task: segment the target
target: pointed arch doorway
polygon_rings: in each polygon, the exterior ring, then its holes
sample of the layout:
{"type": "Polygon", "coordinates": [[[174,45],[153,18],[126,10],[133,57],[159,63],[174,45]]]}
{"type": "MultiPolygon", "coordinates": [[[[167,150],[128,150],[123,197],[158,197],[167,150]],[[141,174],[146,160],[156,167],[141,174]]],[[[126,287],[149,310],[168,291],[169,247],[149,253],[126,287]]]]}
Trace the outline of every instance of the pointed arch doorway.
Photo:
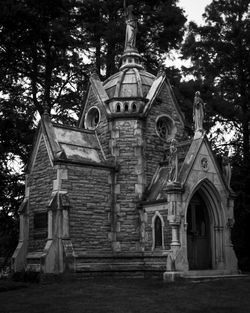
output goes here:
{"type": "Polygon", "coordinates": [[[200,194],[197,191],[192,198],[189,204],[187,214],[187,225],[188,223],[187,232],[187,250],[188,254],[189,270],[203,270],[212,268],[211,240],[211,231],[210,227],[211,223],[207,206],[204,200],[200,194]]]}

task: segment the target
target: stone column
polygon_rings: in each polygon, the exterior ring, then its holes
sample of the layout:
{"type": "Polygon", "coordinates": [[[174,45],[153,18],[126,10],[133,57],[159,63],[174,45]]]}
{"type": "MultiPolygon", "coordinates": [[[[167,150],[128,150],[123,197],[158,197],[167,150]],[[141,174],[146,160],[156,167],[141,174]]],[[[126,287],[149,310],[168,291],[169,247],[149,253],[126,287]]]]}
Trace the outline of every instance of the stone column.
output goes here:
{"type": "Polygon", "coordinates": [[[22,203],[19,209],[20,218],[19,223],[20,230],[19,233],[19,241],[17,246],[12,256],[12,268],[15,272],[18,271],[24,270],[26,265],[26,256],[28,247],[29,227],[28,210],[28,206],[29,198],[28,200],[29,193],[29,189],[27,186],[27,178],[26,180],[26,187],[25,198],[22,203]]]}
{"type": "Polygon", "coordinates": [[[184,253],[181,250],[180,232],[181,220],[180,211],[181,205],[181,200],[180,198],[182,191],[181,185],[177,182],[167,184],[166,192],[168,195],[169,208],[168,215],[168,220],[171,227],[172,233],[172,238],[170,246],[171,246],[171,252],[168,256],[167,263],[167,272],[164,273],[164,279],[167,280],[168,272],[176,272],[179,276],[180,274],[178,271],[182,270],[180,264],[181,266],[179,259],[183,257],[179,255],[184,253]]]}
{"type": "Polygon", "coordinates": [[[181,187],[179,183],[175,182],[171,184],[168,184],[166,192],[167,192],[168,196],[169,208],[168,217],[169,223],[172,229],[172,238],[171,247],[180,247],[180,233],[179,235],[180,229],[181,221],[179,209],[180,203],[180,199],[179,199],[181,191],[181,187]]]}
{"type": "Polygon", "coordinates": [[[52,240],[53,238],[53,213],[52,209],[49,209],[48,212],[48,240],[52,240]]]}
{"type": "Polygon", "coordinates": [[[224,269],[224,261],[223,244],[223,227],[219,226],[215,226],[214,228],[215,232],[215,256],[216,268],[219,269],[224,269]]]}
{"type": "Polygon", "coordinates": [[[173,216],[169,217],[169,223],[172,229],[172,240],[170,245],[172,249],[176,247],[180,247],[181,244],[180,243],[179,228],[180,230],[180,217],[176,215],[177,216],[173,216]]]}
{"type": "Polygon", "coordinates": [[[68,206],[67,208],[63,208],[62,214],[63,218],[62,237],[62,238],[66,239],[69,238],[69,217],[68,206]]]}

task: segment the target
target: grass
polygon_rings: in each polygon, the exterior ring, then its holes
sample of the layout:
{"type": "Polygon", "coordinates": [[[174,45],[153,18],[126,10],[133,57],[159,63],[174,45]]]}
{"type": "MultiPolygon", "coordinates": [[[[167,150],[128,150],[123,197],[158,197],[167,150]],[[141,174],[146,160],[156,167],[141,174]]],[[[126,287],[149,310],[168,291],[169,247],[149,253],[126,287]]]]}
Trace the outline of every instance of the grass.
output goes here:
{"type": "Polygon", "coordinates": [[[0,312],[3,313],[60,313],[150,313],[196,313],[200,312],[205,313],[211,312],[216,313],[250,313],[250,278],[241,279],[221,280],[200,283],[181,282],[166,284],[156,280],[146,280],[110,279],[98,278],[98,279],[86,280],[71,282],[65,282],[49,284],[32,284],[23,288],[0,292],[0,312]]]}

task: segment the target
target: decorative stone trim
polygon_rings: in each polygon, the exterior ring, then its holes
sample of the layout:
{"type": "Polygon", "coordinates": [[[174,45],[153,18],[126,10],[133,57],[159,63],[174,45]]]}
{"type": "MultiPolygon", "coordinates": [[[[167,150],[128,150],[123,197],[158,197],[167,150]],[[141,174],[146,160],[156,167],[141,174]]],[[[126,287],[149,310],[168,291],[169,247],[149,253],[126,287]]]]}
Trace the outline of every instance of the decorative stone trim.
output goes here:
{"type": "Polygon", "coordinates": [[[203,171],[207,172],[209,167],[208,160],[206,157],[203,157],[203,159],[202,157],[200,161],[201,167],[203,170],[203,171]]]}
{"type": "Polygon", "coordinates": [[[175,137],[177,130],[177,129],[174,122],[172,118],[167,115],[164,114],[157,117],[155,123],[155,129],[157,134],[161,139],[165,141],[169,141],[175,137]]]}
{"type": "Polygon", "coordinates": [[[95,130],[98,126],[101,119],[101,114],[100,109],[96,106],[92,106],[87,112],[85,116],[84,124],[85,128],[91,130],[95,130]]]}

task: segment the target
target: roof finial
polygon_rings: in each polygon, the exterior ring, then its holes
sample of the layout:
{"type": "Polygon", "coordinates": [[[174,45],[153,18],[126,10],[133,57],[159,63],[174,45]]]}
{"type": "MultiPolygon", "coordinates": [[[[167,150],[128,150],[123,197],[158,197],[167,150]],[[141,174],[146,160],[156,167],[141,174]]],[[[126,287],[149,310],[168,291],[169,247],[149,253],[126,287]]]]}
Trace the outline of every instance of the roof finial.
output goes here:
{"type": "Polygon", "coordinates": [[[133,13],[133,10],[134,6],[132,5],[126,6],[126,0],[124,0],[124,7],[126,23],[126,28],[125,47],[125,51],[127,48],[131,49],[135,48],[136,44],[137,25],[137,20],[133,13]]]}

